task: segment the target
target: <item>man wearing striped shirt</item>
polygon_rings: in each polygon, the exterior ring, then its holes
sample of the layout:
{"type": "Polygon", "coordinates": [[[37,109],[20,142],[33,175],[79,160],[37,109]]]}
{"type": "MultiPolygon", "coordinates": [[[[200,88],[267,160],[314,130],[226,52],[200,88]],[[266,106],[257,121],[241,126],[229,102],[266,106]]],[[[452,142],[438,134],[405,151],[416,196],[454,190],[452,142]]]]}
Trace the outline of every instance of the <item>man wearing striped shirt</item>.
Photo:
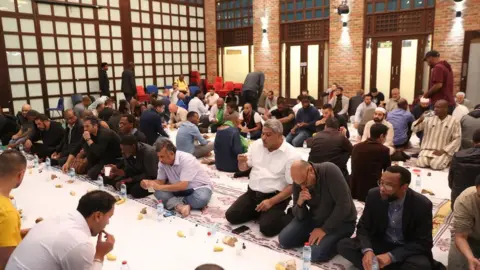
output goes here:
{"type": "Polygon", "coordinates": [[[429,167],[436,170],[443,170],[450,164],[453,154],[459,150],[461,142],[461,129],[459,121],[448,114],[448,103],[444,100],[440,100],[435,103],[434,110],[436,116],[425,118],[423,114],[418,120],[414,122],[412,128],[413,132],[425,131],[421,146],[421,151],[417,162],[417,166],[422,167],[429,167]]]}

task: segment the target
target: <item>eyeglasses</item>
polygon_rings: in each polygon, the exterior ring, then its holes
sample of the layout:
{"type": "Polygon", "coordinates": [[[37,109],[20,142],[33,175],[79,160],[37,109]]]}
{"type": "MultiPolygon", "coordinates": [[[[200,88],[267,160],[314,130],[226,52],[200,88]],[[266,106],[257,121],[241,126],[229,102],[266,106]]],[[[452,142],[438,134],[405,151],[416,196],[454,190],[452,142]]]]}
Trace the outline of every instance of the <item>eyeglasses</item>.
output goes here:
{"type": "Polygon", "coordinates": [[[378,179],[377,184],[380,187],[384,186],[383,187],[384,189],[388,191],[391,191],[395,188],[392,185],[383,183],[383,181],[379,180],[378,179]]]}

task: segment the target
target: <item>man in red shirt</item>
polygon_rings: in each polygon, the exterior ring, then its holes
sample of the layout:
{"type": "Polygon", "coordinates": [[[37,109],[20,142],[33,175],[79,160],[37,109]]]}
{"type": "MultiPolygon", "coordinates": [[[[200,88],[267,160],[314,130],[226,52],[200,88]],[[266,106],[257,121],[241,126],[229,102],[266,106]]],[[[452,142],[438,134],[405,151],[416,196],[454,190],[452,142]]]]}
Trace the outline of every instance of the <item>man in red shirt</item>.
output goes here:
{"type": "Polygon", "coordinates": [[[453,94],[453,74],[452,69],[450,65],[447,61],[441,61],[439,52],[433,50],[426,53],[424,59],[429,65],[432,68],[431,73],[429,86],[429,90],[424,94],[423,98],[430,98],[431,104],[435,104],[435,102],[442,99],[448,101],[449,111],[451,115],[455,107],[455,102],[453,94]]]}

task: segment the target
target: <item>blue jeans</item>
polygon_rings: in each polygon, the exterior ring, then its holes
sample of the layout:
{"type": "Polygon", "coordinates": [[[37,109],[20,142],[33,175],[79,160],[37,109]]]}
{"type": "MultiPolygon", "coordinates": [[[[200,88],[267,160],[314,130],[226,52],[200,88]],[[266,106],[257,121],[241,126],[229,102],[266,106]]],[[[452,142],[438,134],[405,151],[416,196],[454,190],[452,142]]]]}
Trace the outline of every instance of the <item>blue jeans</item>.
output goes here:
{"type": "MultiPolygon", "coordinates": [[[[350,237],[353,233],[355,229],[355,225],[354,221],[349,223],[344,223],[336,229],[336,230],[325,235],[319,244],[311,246],[312,250],[311,259],[314,262],[322,262],[327,261],[334,257],[337,253],[336,246],[341,239],[350,237]]],[[[295,218],[283,229],[279,235],[279,242],[281,247],[287,249],[301,247],[309,240],[310,234],[316,227],[312,219],[309,219],[301,221],[295,218]]]]}
{"type": "Polygon", "coordinates": [[[157,200],[162,200],[165,207],[167,210],[175,209],[176,206],[180,204],[186,204],[190,205],[192,209],[201,209],[205,207],[208,203],[212,195],[212,189],[205,187],[199,188],[195,190],[191,190],[192,192],[187,196],[175,196],[174,192],[161,191],[157,190],[154,194],[157,200]]]}
{"type": "Polygon", "coordinates": [[[306,130],[299,130],[301,131],[297,131],[295,134],[289,133],[286,138],[286,141],[295,147],[302,147],[305,140],[312,136],[311,132],[310,132],[306,130]]]}

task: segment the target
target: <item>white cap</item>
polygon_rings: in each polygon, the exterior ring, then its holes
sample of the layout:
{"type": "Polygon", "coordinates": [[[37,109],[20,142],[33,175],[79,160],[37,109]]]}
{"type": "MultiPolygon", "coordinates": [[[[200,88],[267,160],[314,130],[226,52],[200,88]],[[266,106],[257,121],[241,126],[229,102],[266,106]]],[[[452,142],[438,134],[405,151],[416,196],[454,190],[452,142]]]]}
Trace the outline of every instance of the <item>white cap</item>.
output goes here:
{"type": "Polygon", "coordinates": [[[384,114],[388,113],[387,112],[385,108],[381,107],[377,107],[375,110],[375,112],[382,112],[384,114]]]}
{"type": "Polygon", "coordinates": [[[426,98],[423,98],[423,96],[420,100],[421,103],[430,103],[430,99],[426,98]]]}

